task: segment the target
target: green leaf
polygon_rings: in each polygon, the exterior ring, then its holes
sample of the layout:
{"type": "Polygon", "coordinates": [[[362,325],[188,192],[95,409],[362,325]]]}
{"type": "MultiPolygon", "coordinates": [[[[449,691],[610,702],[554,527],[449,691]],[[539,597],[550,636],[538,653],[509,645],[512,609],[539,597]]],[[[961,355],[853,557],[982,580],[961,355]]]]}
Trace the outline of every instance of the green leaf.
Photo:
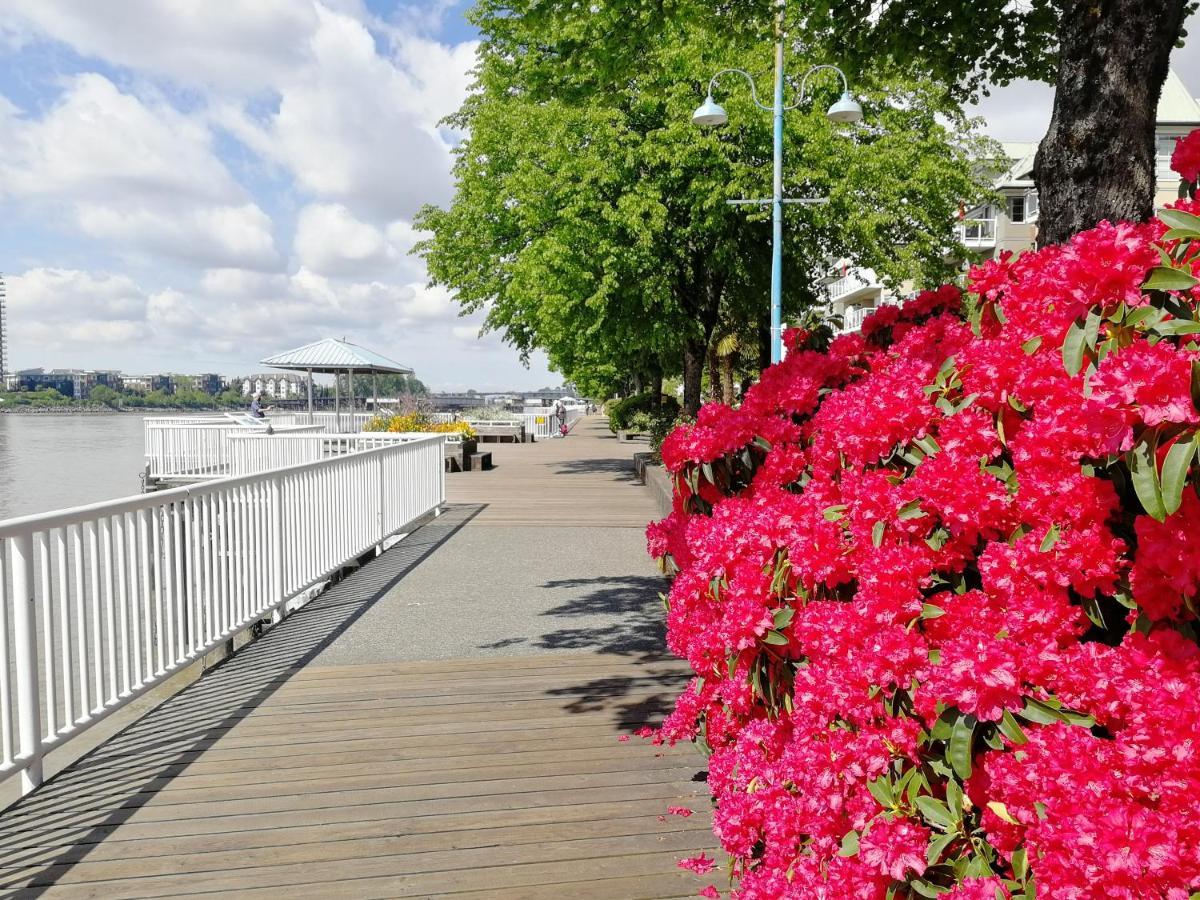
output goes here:
{"type": "Polygon", "coordinates": [[[885,776],[870,782],[867,785],[869,791],[879,804],[886,809],[891,809],[894,805],[894,798],[890,782],[885,776]]]}
{"type": "Polygon", "coordinates": [[[945,615],[945,610],[933,604],[925,603],[922,607],[921,619],[933,619],[945,615]]]}
{"type": "Polygon", "coordinates": [[[774,630],[768,630],[764,636],[764,643],[771,645],[787,645],[789,642],[786,636],[774,630]]]}
{"type": "Polygon", "coordinates": [[[1157,435],[1153,435],[1149,441],[1144,440],[1138,443],[1129,454],[1128,461],[1134,490],[1145,511],[1153,518],[1160,522],[1165,521],[1166,515],[1155,459],[1157,444],[1157,435]]]}
{"type": "Polygon", "coordinates": [[[872,543],[877,548],[881,546],[887,523],[883,520],[877,520],[872,529],[872,543]]]}
{"type": "Polygon", "coordinates": [[[775,611],[774,616],[774,629],[780,631],[789,625],[793,618],[795,613],[794,607],[785,607],[775,611]]]}
{"type": "Polygon", "coordinates": [[[1043,342],[1043,337],[1039,335],[1032,338],[1025,342],[1021,345],[1022,349],[1027,355],[1031,355],[1036,352],[1043,342]]]}
{"type": "Polygon", "coordinates": [[[1083,367],[1084,355],[1086,347],[1086,333],[1082,325],[1077,320],[1069,327],[1062,349],[1062,354],[1065,367],[1069,374],[1073,376],[1079,373],[1083,367]]]}
{"type": "Polygon", "coordinates": [[[940,447],[935,439],[930,435],[926,435],[921,438],[915,439],[912,443],[918,447],[928,456],[932,456],[940,450],[940,447]]]}
{"type": "Polygon", "coordinates": [[[999,722],[997,723],[999,731],[1012,743],[1016,745],[1022,745],[1028,742],[1028,738],[1024,733],[1016,719],[1009,710],[1005,710],[999,722]]]}
{"type": "Polygon", "coordinates": [[[963,801],[964,797],[962,788],[956,780],[951,779],[946,782],[946,804],[956,821],[961,818],[964,806],[963,801]]]}
{"type": "Polygon", "coordinates": [[[1023,847],[1014,851],[1011,857],[1011,862],[1014,875],[1019,881],[1024,882],[1028,873],[1027,851],[1023,847]]]}
{"type": "Polygon", "coordinates": [[[1182,210],[1174,209],[1164,209],[1158,212],[1158,218],[1171,229],[1186,232],[1186,236],[1200,238],[1200,217],[1182,210]]]}
{"type": "Polygon", "coordinates": [[[928,846],[927,853],[927,864],[931,866],[935,865],[940,859],[947,846],[959,836],[957,832],[953,832],[946,834],[942,834],[935,836],[928,846]]]}
{"type": "Polygon", "coordinates": [[[857,855],[859,848],[859,835],[857,831],[852,830],[846,834],[842,840],[839,855],[843,857],[851,857],[857,855]]]}
{"type": "Polygon", "coordinates": [[[1040,545],[1040,552],[1044,553],[1047,552],[1055,546],[1061,534],[1060,526],[1056,523],[1049,528],[1040,545]]]}
{"type": "Polygon", "coordinates": [[[901,522],[924,517],[928,514],[921,508],[921,499],[916,499],[900,507],[897,517],[901,522]]]}
{"type": "Polygon", "coordinates": [[[920,878],[917,878],[908,883],[911,890],[922,897],[935,898],[944,893],[948,893],[950,888],[938,886],[920,878]]]}
{"type": "Polygon", "coordinates": [[[915,802],[918,809],[927,821],[942,828],[949,828],[957,819],[949,810],[945,804],[930,795],[923,795],[916,798],[915,802]]]}
{"type": "Polygon", "coordinates": [[[1200,280],[1188,273],[1172,267],[1160,266],[1152,269],[1147,279],[1143,285],[1143,290],[1178,291],[1188,290],[1200,283],[1200,280]]]}
{"type": "Polygon", "coordinates": [[[996,801],[989,801],[986,806],[1000,818],[1004,821],[1010,824],[1020,824],[1008,811],[1004,803],[996,801]]]}
{"type": "Polygon", "coordinates": [[[846,504],[841,504],[828,507],[823,510],[823,516],[827,521],[834,522],[842,518],[847,508],[846,504]]]}
{"type": "Polygon", "coordinates": [[[1157,334],[1167,336],[1173,336],[1189,334],[1200,334],[1200,322],[1189,319],[1172,318],[1159,322],[1150,329],[1157,334]]]}
{"type": "Polygon", "coordinates": [[[1092,310],[1087,317],[1084,326],[1085,343],[1089,349],[1095,350],[1098,340],[1099,328],[1102,318],[1101,313],[1096,310],[1092,310]]]}
{"type": "Polygon", "coordinates": [[[1190,391],[1191,398],[1194,408],[1200,412],[1200,360],[1193,360],[1191,364],[1190,391]]]}
{"type": "Polygon", "coordinates": [[[973,748],[975,721],[972,716],[962,716],[954,722],[947,752],[947,759],[957,775],[964,780],[971,776],[973,768],[973,748]]]}
{"type": "Polygon", "coordinates": [[[1169,450],[1164,461],[1161,476],[1161,493],[1164,511],[1168,515],[1174,514],[1180,508],[1189,468],[1197,448],[1197,438],[1194,433],[1186,441],[1182,435],[1169,450]]]}

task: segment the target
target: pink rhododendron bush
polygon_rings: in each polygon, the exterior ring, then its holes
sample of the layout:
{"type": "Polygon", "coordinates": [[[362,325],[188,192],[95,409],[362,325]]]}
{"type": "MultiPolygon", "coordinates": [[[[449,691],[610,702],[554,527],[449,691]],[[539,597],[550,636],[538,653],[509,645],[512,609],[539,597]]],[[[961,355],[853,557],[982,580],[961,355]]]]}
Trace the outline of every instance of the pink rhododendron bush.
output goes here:
{"type": "Polygon", "coordinates": [[[661,454],[676,483],[675,512],[648,530],[649,548],[674,577],[667,600],[669,645],[697,674],[658,734],[663,741],[698,740],[708,749],[716,835],[732,859],[736,896],[746,898],[1167,898],[1185,900],[1200,887],[1200,464],[1200,216],[1200,202],[1185,200],[1148,225],[1104,224],[1062,245],[975,268],[966,293],[948,286],[875,313],[857,335],[790,332],[788,358],[765,372],[736,409],[713,404],[667,439],[661,454]]]}

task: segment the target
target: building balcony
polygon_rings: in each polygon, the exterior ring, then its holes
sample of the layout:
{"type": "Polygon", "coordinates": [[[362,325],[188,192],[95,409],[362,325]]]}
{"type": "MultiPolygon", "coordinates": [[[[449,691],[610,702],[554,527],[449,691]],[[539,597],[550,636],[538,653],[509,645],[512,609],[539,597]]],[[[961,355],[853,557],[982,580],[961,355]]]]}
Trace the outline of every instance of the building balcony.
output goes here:
{"type": "Polygon", "coordinates": [[[882,291],[883,287],[877,274],[872,269],[850,269],[846,274],[833,280],[826,285],[831,302],[849,302],[882,291]]]}
{"type": "Polygon", "coordinates": [[[995,245],[997,232],[997,219],[975,219],[964,221],[956,226],[956,236],[960,243],[969,248],[991,247],[995,245]]]}

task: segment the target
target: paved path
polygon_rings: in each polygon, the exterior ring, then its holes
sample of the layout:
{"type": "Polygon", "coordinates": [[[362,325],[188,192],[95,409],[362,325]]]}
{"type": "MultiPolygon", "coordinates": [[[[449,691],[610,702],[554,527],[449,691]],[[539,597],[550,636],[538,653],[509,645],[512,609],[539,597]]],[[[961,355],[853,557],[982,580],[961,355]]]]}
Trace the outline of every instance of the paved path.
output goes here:
{"type": "Polygon", "coordinates": [[[617,736],[660,717],[686,677],[678,662],[661,658],[661,580],[645,555],[641,529],[653,512],[648,493],[630,478],[630,450],[592,418],[567,439],[496,448],[496,471],[451,475],[449,510],[104,745],[0,818],[0,892],[6,896],[149,897],[215,893],[265,897],[654,898],[692,896],[707,882],[676,869],[676,859],[712,847],[699,756],[690,747],[667,750],[617,736]],[[690,819],[665,814],[669,804],[698,810],[690,819]]]}

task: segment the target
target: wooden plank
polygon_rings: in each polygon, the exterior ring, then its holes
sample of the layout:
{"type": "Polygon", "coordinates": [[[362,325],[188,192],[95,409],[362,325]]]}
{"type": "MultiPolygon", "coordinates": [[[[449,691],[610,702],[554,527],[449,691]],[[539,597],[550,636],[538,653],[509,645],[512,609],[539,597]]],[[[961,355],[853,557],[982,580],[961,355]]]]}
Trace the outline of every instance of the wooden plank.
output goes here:
{"type": "MultiPolygon", "coordinates": [[[[387,663],[362,666],[298,667],[294,655],[252,652],[235,657],[0,818],[0,888],[7,896],[126,897],[227,893],[250,897],[452,897],[596,899],[691,896],[707,882],[675,868],[679,857],[712,848],[707,786],[694,777],[706,762],[690,748],[665,748],[616,740],[673,698],[689,676],[680,660],[569,651],[531,656],[387,663]],[[698,813],[687,819],[665,815],[668,805],[686,805],[698,813]]],[[[646,491],[614,481],[629,450],[584,427],[583,439],[495,447],[501,471],[451,477],[452,492],[491,505],[478,518],[484,524],[598,524],[640,528],[648,517],[646,491]]]]}
{"type": "MultiPolygon", "coordinates": [[[[628,874],[628,864],[652,855],[655,869],[671,867],[678,858],[697,852],[707,843],[705,835],[690,831],[673,831],[651,837],[639,835],[524,845],[433,851],[409,854],[376,854],[364,849],[367,855],[338,859],[274,863],[254,870],[253,887],[279,889],[330,881],[381,876],[395,878],[395,897],[422,897],[465,890],[560,883],[565,879],[628,874]]],[[[53,896],[141,898],[238,891],[246,885],[247,871],[227,871],[143,876],[96,881],[77,885],[53,885],[53,896]]],[[[4,885],[8,889],[43,886],[9,882],[4,885]]]]}
{"type": "MultiPolygon", "coordinates": [[[[334,830],[342,839],[377,837],[401,833],[415,841],[428,840],[433,847],[472,840],[485,843],[501,838],[511,843],[538,842],[544,829],[550,829],[554,835],[575,834],[597,822],[635,820],[646,823],[650,831],[667,821],[667,805],[687,805],[676,798],[647,797],[629,800],[404,817],[405,806],[396,804],[322,811],[254,823],[257,827],[246,827],[246,820],[231,820],[238,830],[210,833],[159,835],[128,829],[115,830],[100,841],[52,840],[56,833],[43,835],[41,844],[9,848],[0,870],[80,861],[129,860],[143,857],[184,856],[234,850],[238,851],[324,842],[334,830]],[[470,831],[472,838],[461,835],[470,831]]],[[[692,828],[708,828],[707,797],[699,797],[695,803],[697,814],[685,820],[692,828]]]]}

